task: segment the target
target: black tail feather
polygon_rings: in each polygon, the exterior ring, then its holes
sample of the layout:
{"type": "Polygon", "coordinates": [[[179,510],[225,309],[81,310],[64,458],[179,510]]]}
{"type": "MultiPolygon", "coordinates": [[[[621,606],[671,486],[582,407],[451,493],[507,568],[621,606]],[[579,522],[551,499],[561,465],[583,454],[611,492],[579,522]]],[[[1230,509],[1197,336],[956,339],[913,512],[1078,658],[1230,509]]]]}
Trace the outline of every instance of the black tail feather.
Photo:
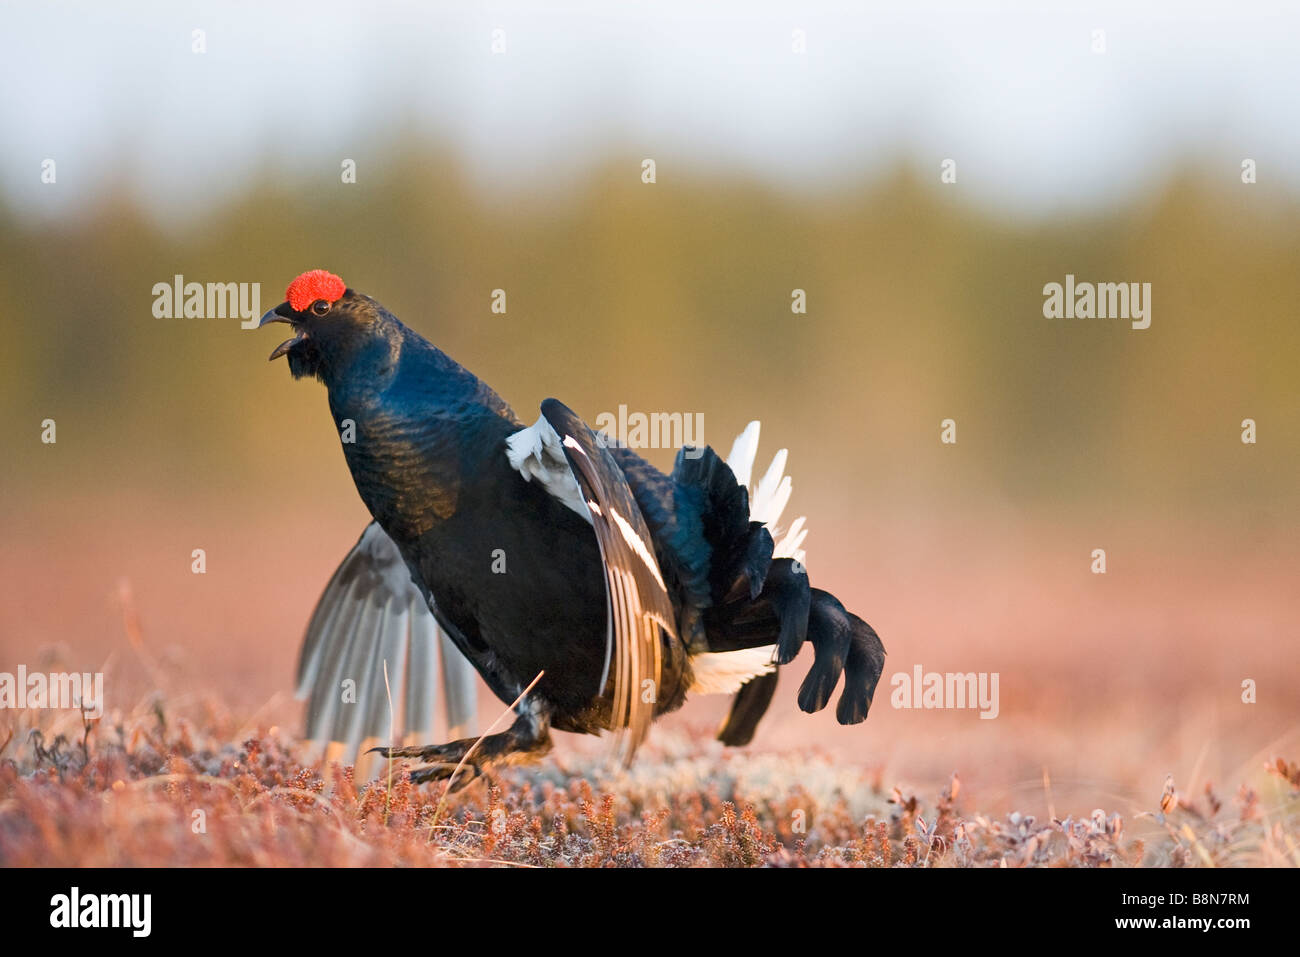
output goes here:
{"type": "Polygon", "coordinates": [[[836,714],[839,724],[856,724],[865,720],[878,682],[882,674],[886,652],[877,634],[871,626],[855,615],[847,613],[851,626],[851,643],[845,667],[845,687],[837,706],[836,714]]]}
{"type": "MultiPolygon", "coordinates": [[[[708,580],[711,603],[699,601],[708,651],[723,652],[776,644],[775,663],[784,666],[795,659],[806,640],[814,646],[814,661],[798,692],[798,706],[807,713],[826,708],[842,676],[845,683],[835,711],[838,722],[851,725],[865,719],[884,665],[884,649],[873,628],[851,613],[830,593],[810,587],[805,569],[792,558],[773,559],[773,536],[760,524],[749,520],[748,491],[737,483],[733,471],[710,448],[679,456],[672,475],[679,524],[685,510],[698,516],[699,528],[708,546],[708,580]]],[[[776,673],[749,680],[737,694],[718,738],[728,744],[747,744],[775,693],[776,673]]]]}
{"type": "Polygon", "coordinates": [[[777,663],[783,665],[792,661],[808,637],[811,594],[807,575],[803,567],[792,559],[784,558],[772,562],[762,596],[772,604],[781,625],[777,638],[777,663]]]}
{"type": "Polygon", "coordinates": [[[745,590],[724,604],[707,609],[705,616],[710,652],[730,651],[773,643],[778,645],[777,664],[784,664],[793,659],[807,637],[811,595],[806,574],[790,559],[778,559],[771,562],[762,591],[756,600],[751,600],[745,590]]]}
{"type": "Polygon", "coordinates": [[[747,545],[745,550],[741,574],[737,576],[737,585],[743,583],[748,585],[749,597],[751,601],[757,599],[763,589],[772,564],[774,542],[770,533],[764,526],[758,523],[751,523],[747,545]]]}
{"type": "Polygon", "coordinates": [[[826,706],[842,674],[851,648],[852,630],[848,614],[835,597],[819,589],[811,589],[811,605],[808,617],[808,639],[814,647],[815,659],[799,690],[798,703],[801,710],[810,713],[819,711],[826,706]]]}
{"type": "MultiPolygon", "coordinates": [[[[798,706],[809,714],[825,708],[843,676],[843,688],[835,711],[838,723],[855,724],[866,719],[884,665],[885,649],[873,627],[846,610],[833,594],[807,586],[807,575],[788,558],[773,561],[766,585],[757,601],[749,602],[744,595],[723,606],[707,610],[705,621],[711,652],[731,651],[777,642],[777,664],[784,664],[795,657],[806,639],[814,648],[814,661],[798,692],[798,706]],[[793,649],[787,658],[783,649],[793,649]]],[[[748,740],[767,706],[776,683],[772,674],[770,688],[755,678],[738,692],[720,738],[726,742],[748,740]]]]}

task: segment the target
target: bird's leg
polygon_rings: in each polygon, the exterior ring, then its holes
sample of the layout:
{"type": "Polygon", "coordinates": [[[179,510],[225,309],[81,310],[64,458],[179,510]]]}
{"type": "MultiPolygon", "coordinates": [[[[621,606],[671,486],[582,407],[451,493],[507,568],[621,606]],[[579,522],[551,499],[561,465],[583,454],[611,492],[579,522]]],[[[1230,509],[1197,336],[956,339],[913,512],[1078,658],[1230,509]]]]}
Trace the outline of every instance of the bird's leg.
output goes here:
{"type": "Polygon", "coordinates": [[[452,790],[458,790],[479,777],[492,767],[526,763],[540,758],[551,750],[552,744],[549,734],[549,713],[534,702],[524,701],[519,707],[521,712],[508,730],[478,738],[464,738],[444,744],[395,748],[378,747],[371,750],[385,758],[409,758],[418,760],[423,766],[411,770],[411,781],[418,784],[450,778],[460,765],[452,790]]]}

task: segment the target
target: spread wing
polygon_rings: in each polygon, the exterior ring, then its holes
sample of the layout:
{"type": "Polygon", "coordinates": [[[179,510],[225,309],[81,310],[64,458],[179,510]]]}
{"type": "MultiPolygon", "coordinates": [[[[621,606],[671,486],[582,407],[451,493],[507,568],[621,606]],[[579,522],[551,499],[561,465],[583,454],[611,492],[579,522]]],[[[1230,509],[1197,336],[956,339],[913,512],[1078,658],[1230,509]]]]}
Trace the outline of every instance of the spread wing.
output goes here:
{"type": "MultiPolygon", "coordinates": [[[[409,741],[432,732],[440,660],[445,713],[452,738],[470,734],[475,721],[477,698],[476,672],[436,623],[395,544],[377,523],[371,523],[331,578],[312,615],[300,654],[297,678],[297,697],[307,699],[306,736],[313,741],[330,743],[330,756],[351,764],[363,743],[389,743],[391,738],[409,741]]],[[[362,780],[362,767],[355,774],[362,780]]]]}
{"type": "Polygon", "coordinates": [[[607,606],[607,650],[601,689],[612,694],[612,726],[619,734],[618,750],[624,763],[628,765],[649,730],[660,690],[665,638],[676,639],[674,610],[654,554],[652,538],[621,469],[588,426],[576,414],[555,399],[543,401],[538,423],[508,438],[508,453],[512,464],[526,479],[539,481],[554,496],[593,524],[605,570],[607,606]]]}

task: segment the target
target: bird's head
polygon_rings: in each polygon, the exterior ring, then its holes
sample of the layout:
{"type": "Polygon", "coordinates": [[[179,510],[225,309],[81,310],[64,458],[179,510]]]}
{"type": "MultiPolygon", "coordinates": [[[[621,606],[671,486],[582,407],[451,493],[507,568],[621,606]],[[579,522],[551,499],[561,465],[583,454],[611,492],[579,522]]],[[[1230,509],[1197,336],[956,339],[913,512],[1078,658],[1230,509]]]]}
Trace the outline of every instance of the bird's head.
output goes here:
{"type": "Polygon", "coordinates": [[[286,355],[293,377],[316,376],[330,386],[332,378],[353,367],[357,362],[368,359],[380,362],[391,356],[399,326],[395,319],[374,300],[347,287],[343,280],[331,273],[317,269],[299,275],[288,285],[285,301],[262,316],[258,328],[273,323],[288,323],[295,334],[271,351],[270,361],[286,355]]]}

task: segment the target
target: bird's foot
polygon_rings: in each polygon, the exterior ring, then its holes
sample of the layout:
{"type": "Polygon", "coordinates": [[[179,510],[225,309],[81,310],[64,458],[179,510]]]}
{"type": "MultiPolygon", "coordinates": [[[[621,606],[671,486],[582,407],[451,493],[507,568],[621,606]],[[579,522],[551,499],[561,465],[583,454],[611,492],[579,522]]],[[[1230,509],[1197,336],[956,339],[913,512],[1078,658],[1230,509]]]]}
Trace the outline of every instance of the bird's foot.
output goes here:
{"type": "Polygon", "coordinates": [[[484,768],[472,760],[462,763],[425,765],[411,769],[409,773],[411,782],[418,785],[443,780],[449,780],[451,792],[459,791],[479,778],[486,775],[484,768]]]}
{"type": "Polygon", "coordinates": [[[458,791],[483,775],[484,770],[474,758],[466,760],[466,755],[478,739],[462,739],[444,744],[395,748],[377,747],[370,750],[386,759],[412,759],[421,765],[410,770],[411,783],[420,784],[455,778],[452,782],[452,791],[458,791]]]}
{"type": "Polygon", "coordinates": [[[456,791],[483,776],[493,766],[524,763],[541,757],[551,749],[548,727],[531,714],[524,714],[506,731],[477,738],[465,738],[443,744],[395,748],[377,747],[370,750],[387,759],[414,759],[422,764],[410,772],[412,782],[418,784],[454,778],[451,790],[456,791]]]}
{"type": "Polygon", "coordinates": [[[477,739],[469,738],[438,745],[412,746],[395,748],[381,747],[372,748],[368,753],[376,753],[385,759],[400,758],[414,759],[426,763],[450,763],[454,765],[460,761],[477,739]]]}

